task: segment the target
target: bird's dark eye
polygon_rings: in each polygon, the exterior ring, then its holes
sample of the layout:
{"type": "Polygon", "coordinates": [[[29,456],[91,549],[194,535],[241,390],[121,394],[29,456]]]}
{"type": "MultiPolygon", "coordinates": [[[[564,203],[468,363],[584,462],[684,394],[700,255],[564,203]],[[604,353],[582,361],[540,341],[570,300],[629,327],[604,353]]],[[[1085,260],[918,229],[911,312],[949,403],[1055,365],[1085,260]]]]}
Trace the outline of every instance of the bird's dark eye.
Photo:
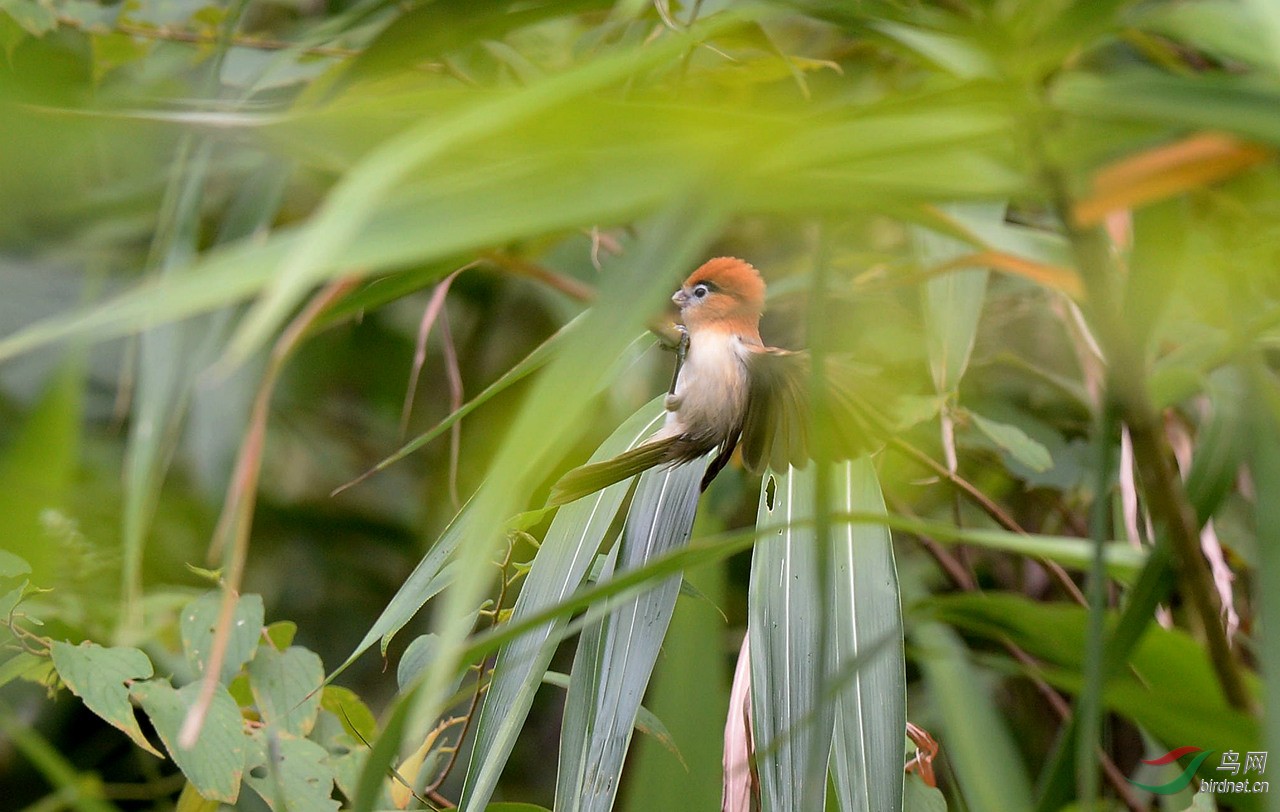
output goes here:
{"type": "Polygon", "coordinates": [[[709,292],[709,288],[704,284],[698,284],[693,290],[694,296],[700,299],[705,297],[709,292]]]}

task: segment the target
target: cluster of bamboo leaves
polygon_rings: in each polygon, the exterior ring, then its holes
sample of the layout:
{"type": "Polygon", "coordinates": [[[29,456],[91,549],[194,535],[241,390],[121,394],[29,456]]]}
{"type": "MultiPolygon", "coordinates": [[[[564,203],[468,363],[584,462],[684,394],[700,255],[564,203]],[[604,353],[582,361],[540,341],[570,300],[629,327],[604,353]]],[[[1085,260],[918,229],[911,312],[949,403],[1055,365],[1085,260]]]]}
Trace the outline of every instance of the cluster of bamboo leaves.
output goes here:
{"type": "MultiPolygon", "coordinates": [[[[109,791],[80,777],[55,733],[21,724],[48,706],[32,685],[59,681],[154,758],[129,702],[137,702],[186,781],[179,804],[233,800],[243,779],[271,808],[314,808],[294,794],[334,786],[351,809],[410,804],[452,763],[445,795],[470,810],[521,792],[504,784],[534,723],[541,684],[565,685],[557,659],[573,648],[557,744],[531,770],[554,809],[717,807],[729,664],[743,634],[750,642],[755,776],[764,810],[935,809],[944,799],[902,773],[905,719],[925,724],[943,744],[942,785],[951,808],[1028,810],[1153,802],[1140,788],[1172,778],[1137,765],[1176,747],[1263,752],[1280,741],[1266,698],[1280,689],[1280,651],[1265,638],[1280,571],[1272,549],[1280,530],[1280,400],[1274,352],[1280,335],[1279,12],[1264,0],[870,3],[358,1],[328,9],[236,0],[226,4],[4,0],[0,4],[0,190],[0,376],[6,416],[0,494],[7,646],[0,662],[1,728],[41,778],[81,808],[112,809],[109,791]],[[657,471],[553,512],[540,508],[550,480],[591,452],[604,459],[652,432],[670,359],[645,348],[645,326],[686,271],[719,250],[745,254],[770,278],[777,339],[879,363],[910,413],[882,452],[844,465],[828,459],[754,483],[730,472],[699,500],[697,466],[657,471]],[[300,623],[299,635],[345,662],[322,679],[315,655],[272,633],[258,612],[231,626],[254,592],[350,594],[341,569],[369,565],[396,538],[400,567],[353,626],[300,623]],[[394,698],[365,665],[376,725],[335,684],[356,673],[375,643],[402,663],[394,698]],[[415,354],[430,358],[412,440],[395,432],[403,380],[418,381],[415,354]],[[463,755],[451,758],[438,731],[480,679],[463,755]],[[224,588],[194,603],[215,660],[184,629],[207,562],[224,588]],[[493,563],[514,543],[533,560],[518,580],[493,563]],[[293,535],[341,541],[302,553],[277,540],[293,535]],[[373,466],[378,472],[331,499],[327,494],[373,466]],[[734,634],[709,605],[733,603],[734,634]]],[[[1235,808],[1278,808],[1280,795],[1232,798],[1235,808]]]]}

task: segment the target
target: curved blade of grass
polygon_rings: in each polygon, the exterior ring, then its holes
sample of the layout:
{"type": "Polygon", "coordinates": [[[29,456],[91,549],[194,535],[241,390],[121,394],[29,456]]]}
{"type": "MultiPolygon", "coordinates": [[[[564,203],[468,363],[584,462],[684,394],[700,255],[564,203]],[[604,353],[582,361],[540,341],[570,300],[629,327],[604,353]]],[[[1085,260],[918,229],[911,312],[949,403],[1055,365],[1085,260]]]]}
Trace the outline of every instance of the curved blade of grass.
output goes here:
{"type": "Polygon", "coordinates": [[[795,812],[822,808],[835,714],[835,704],[820,700],[824,681],[818,653],[830,641],[819,639],[822,627],[821,614],[828,609],[821,602],[819,557],[826,554],[825,545],[819,545],[812,524],[816,487],[815,464],[803,470],[790,469],[786,474],[767,473],[757,513],[757,528],[775,532],[763,534],[753,553],[748,610],[748,632],[750,636],[753,733],[763,810],[795,812]]]}
{"type": "MultiPolygon", "coordinates": [[[[459,421],[494,397],[542,367],[553,358],[558,349],[584,318],[580,315],[555,332],[523,359],[493,382],[480,393],[426,431],[413,438],[360,476],[336,489],[335,494],[347,489],[378,473],[441,436],[459,421]]],[[[619,356],[624,359],[631,356],[627,351],[619,356]]],[[[642,336],[637,342],[646,340],[642,336]]]]}
{"type": "Polygon", "coordinates": [[[452,576],[448,563],[465,537],[472,518],[471,503],[467,502],[446,528],[439,539],[420,561],[352,652],[325,680],[326,685],[340,674],[373,644],[381,640],[384,653],[391,639],[422,607],[426,602],[440,593],[449,585],[452,576]]]}
{"type": "MultiPolygon", "coordinates": [[[[837,698],[833,744],[830,762],[836,797],[842,812],[896,812],[902,808],[903,780],[901,744],[906,726],[906,677],[897,571],[889,529],[883,524],[847,524],[833,526],[830,550],[833,577],[834,653],[832,665],[836,674],[858,661],[850,684],[841,688],[837,698]]],[[[885,505],[871,460],[865,457],[836,466],[832,508],[849,512],[885,512],[885,505]]]]}
{"type": "MultiPolygon", "coordinates": [[[[613,807],[636,716],[679,594],[680,576],[672,575],[636,596],[609,608],[609,613],[583,637],[575,660],[566,707],[566,724],[562,738],[555,812],[606,812],[613,807]]],[[[695,462],[643,472],[616,552],[616,564],[602,578],[630,571],[689,541],[705,465],[695,462]]]]}
{"type": "MultiPolygon", "coordinates": [[[[674,58],[693,44],[690,37],[672,34],[641,50],[631,49],[583,64],[523,89],[520,93],[483,101],[445,121],[434,113],[376,148],[340,180],[305,227],[301,238],[284,257],[281,265],[232,338],[228,350],[229,361],[239,362],[266,339],[309,288],[323,279],[332,262],[374,216],[379,203],[398,182],[455,147],[517,125],[535,115],[583,95],[624,80],[640,71],[674,58]]],[[[721,15],[720,26],[725,24],[729,15],[721,15]]]]}
{"type": "MultiPolygon", "coordinates": [[[[459,804],[460,809],[485,808],[526,717],[544,673],[560,640],[555,631],[568,623],[567,615],[534,629],[507,644],[499,653],[476,725],[475,744],[459,804]]],[[[514,623],[550,606],[558,605],[579,588],[617,513],[631,482],[626,480],[561,508],[549,527],[511,614],[514,623]]],[[[664,413],[660,399],[653,400],[625,422],[592,456],[592,461],[604,460],[621,453],[651,435],[660,423],[664,413]]]]}
{"type": "Polygon", "coordinates": [[[948,758],[954,767],[961,792],[969,809],[997,812],[1018,812],[1034,808],[1031,784],[1014,740],[985,686],[985,682],[969,663],[968,653],[960,639],[950,628],[935,622],[914,624],[911,635],[916,659],[922,670],[926,686],[941,716],[942,728],[938,738],[945,743],[948,758]]]}

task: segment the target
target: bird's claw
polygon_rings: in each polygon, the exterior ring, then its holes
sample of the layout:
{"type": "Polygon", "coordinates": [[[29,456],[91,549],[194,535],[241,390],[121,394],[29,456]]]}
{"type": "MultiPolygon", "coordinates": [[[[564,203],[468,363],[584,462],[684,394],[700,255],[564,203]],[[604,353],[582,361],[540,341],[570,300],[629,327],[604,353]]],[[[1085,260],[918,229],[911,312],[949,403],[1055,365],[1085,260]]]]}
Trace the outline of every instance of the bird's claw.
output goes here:
{"type": "Polygon", "coordinates": [[[675,411],[679,404],[678,400],[674,400],[676,406],[672,405],[681,369],[686,359],[690,344],[688,329],[682,324],[674,325],[680,336],[679,340],[675,348],[677,358],[666,402],[668,411],[675,411]]]}

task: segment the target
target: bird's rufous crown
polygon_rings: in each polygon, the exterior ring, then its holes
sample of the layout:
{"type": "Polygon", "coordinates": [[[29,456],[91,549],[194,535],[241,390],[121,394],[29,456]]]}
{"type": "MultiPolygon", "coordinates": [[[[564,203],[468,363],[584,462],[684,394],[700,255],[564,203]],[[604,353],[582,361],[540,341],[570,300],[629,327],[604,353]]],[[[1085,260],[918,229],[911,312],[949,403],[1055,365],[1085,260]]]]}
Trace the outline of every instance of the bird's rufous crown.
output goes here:
{"type": "Polygon", "coordinates": [[[692,273],[684,282],[685,288],[690,288],[700,283],[710,283],[719,291],[733,296],[749,309],[759,312],[763,310],[766,286],[757,269],[749,263],[741,259],[733,257],[717,257],[706,262],[692,273]]]}

